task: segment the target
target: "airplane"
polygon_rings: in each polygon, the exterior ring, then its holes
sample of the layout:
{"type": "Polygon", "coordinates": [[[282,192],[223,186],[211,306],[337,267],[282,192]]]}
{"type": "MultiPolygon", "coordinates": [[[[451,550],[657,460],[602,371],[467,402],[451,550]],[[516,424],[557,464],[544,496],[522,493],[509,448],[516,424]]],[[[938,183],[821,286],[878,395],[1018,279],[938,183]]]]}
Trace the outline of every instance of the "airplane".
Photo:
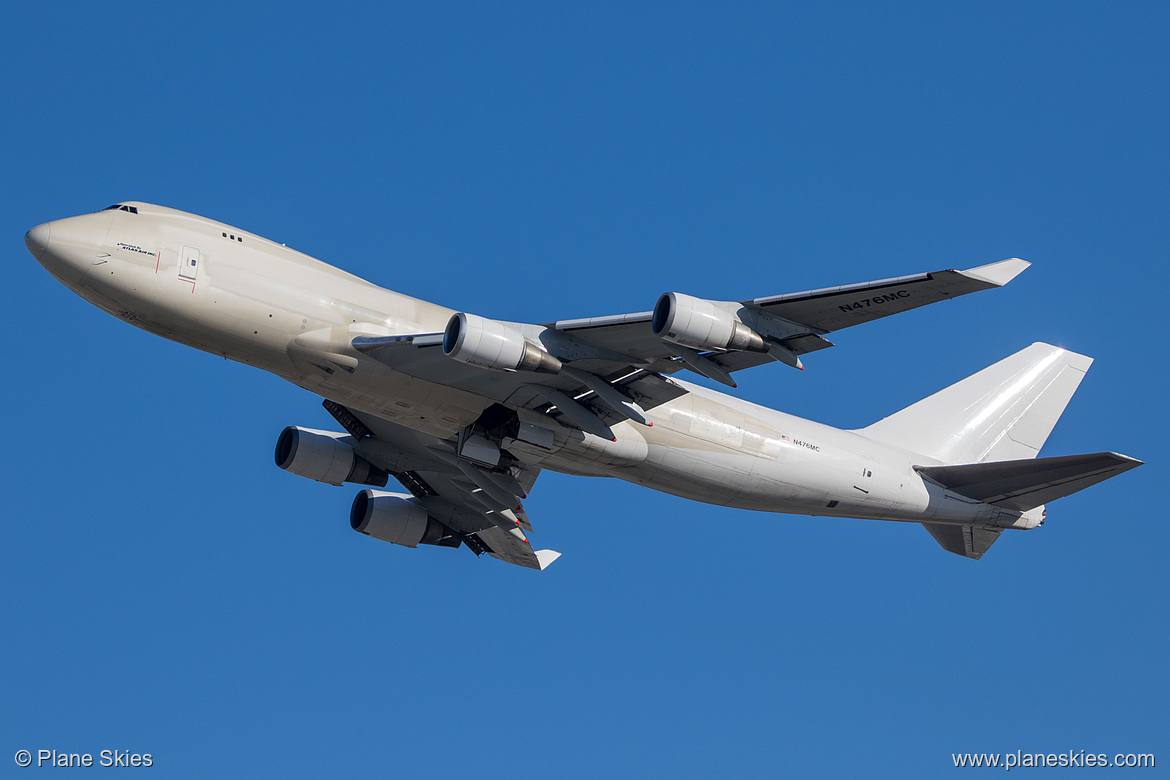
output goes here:
{"type": "Polygon", "coordinates": [[[802,357],[832,346],[825,334],[933,303],[1005,285],[1030,265],[1017,257],[966,270],[945,270],[734,302],[707,300],[672,291],[660,296],[651,311],[535,324],[499,321],[425,302],[378,286],[276,242],[220,222],[161,206],[127,200],[96,212],[40,224],[26,233],[26,248],[51,275],[91,304],[137,327],[188,346],[266,370],[323,398],[340,431],[287,426],[276,440],[275,461],[284,471],[323,483],[362,485],[350,509],[350,526],[365,535],[403,546],[465,547],[512,564],[543,570],[561,554],[530,545],[531,524],[522,504],[542,469],[583,476],[612,477],[700,502],[755,511],[920,523],[947,552],[978,560],[1006,529],[1027,530],[1043,525],[1047,503],[1139,466],[1141,461],[1112,452],[1039,458],[1039,452],[1093,360],[1040,342],[865,428],[844,431],[767,408],[677,377],[684,370],[733,388],[736,371],[775,362],[803,370],[802,357]],[[405,492],[383,491],[392,476],[405,492]]]}

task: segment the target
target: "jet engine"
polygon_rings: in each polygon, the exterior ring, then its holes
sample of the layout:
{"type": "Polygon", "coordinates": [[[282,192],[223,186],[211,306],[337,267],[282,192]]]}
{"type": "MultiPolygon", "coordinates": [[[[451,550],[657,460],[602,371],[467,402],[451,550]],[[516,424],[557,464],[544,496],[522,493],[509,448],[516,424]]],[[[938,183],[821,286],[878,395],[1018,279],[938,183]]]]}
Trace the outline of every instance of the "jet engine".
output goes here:
{"type": "Polygon", "coordinates": [[[678,293],[672,292],[661,295],[654,307],[651,324],[654,333],[667,341],[699,350],[720,350],[767,352],[768,346],[762,337],[732,314],[714,302],[678,293]]]}
{"type": "Polygon", "coordinates": [[[425,508],[414,498],[407,494],[391,493],[367,489],[359,492],[351,506],[350,523],[354,530],[377,539],[413,548],[420,544],[453,547],[461,546],[461,538],[452,530],[429,516],[425,508]]]}
{"type": "Polygon", "coordinates": [[[561,370],[561,361],[529,341],[521,334],[503,323],[467,313],[457,313],[450,318],[445,328],[442,347],[445,354],[454,359],[478,367],[499,370],[556,373],[561,370]]]}
{"type": "Polygon", "coordinates": [[[345,434],[289,426],[281,433],[275,448],[275,462],[282,469],[306,478],[334,485],[340,485],[344,482],[382,487],[387,484],[388,474],[358,455],[349,443],[353,439],[345,434]]]}

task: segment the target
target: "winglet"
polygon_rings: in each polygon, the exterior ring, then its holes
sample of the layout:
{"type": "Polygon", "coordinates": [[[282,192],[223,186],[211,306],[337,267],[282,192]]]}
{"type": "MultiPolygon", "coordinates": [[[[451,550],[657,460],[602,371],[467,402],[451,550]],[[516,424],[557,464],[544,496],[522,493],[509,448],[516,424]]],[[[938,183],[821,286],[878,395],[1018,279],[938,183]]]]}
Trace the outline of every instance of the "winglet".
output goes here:
{"type": "Polygon", "coordinates": [[[1018,258],[1012,258],[958,272],[965,276],[997,286],[1004,286],[1031,265],[1030,263],[1018,258]]]}
{"type": "Polygon", "coordinates": [[[554,561],[561,556],[561,553],[548,549],[534,551],[535,554],[540,565],[540,569],[543,570],[549,566],[554,561]]]}

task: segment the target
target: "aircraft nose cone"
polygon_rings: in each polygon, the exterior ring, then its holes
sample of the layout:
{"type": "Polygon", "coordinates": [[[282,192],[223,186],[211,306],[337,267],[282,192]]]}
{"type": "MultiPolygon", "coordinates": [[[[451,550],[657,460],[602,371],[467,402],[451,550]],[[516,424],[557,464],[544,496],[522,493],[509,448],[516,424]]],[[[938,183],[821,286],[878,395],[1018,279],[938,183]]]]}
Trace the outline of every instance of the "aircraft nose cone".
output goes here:
{"type": "Polygon", "coordinates": [[[48,246],[51,235],[51,226],[48,222],[37,226],[33,228],[26,233],[25,240],[26,247],[38,262],[41,260],[48,246]]]}

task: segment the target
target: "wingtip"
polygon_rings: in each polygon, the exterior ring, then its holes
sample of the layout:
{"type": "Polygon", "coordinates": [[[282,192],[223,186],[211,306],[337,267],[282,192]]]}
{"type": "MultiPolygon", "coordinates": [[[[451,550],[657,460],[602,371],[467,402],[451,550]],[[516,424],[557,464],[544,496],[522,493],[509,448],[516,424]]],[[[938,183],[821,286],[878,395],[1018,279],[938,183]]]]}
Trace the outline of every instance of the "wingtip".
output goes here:
{"type": "Polygon", "coordinates": [[[1108,454],[1112,455],[1121,461],[1125,469],[1129,469],[1144,465],[1144,461],[1116,452],[1111,452],[1108,454]]]}
{"type": "Polygon", "coordinates": [[[543,570],[560,557],[562,553],[548,549],[534,551],[534,553],[540,566],[540,569],[543,570]]]}
{"type": "Polygon", "coordinates": [[[1030,262],[1017,258],[1010,258],[997,262],[961,271],[962,275],[980,280],[995,286],[1004,286],[1030,266],[1030,262]]]}

